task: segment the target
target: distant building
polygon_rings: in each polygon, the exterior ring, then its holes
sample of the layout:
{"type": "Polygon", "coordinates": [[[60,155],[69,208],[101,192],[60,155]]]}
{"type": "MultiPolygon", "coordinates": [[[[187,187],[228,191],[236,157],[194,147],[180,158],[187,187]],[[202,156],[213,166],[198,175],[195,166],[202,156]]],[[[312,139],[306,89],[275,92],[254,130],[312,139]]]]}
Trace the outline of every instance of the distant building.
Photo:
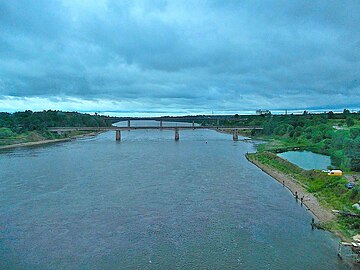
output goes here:
{"type": "Polygon", "coordinates": [[[271,114],[270,110],[266,110],[261,109],[257,110],[256,109],[256,114],[259,115],[266,115],[271,114]]]}

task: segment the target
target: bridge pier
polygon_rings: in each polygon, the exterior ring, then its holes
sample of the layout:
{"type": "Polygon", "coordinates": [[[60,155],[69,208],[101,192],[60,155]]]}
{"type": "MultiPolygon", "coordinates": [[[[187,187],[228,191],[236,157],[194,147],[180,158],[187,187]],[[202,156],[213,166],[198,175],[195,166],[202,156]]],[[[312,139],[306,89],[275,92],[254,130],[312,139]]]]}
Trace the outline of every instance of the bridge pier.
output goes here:
{"type": "Polygon", "coordinates": [[[238,129],[234,129],[233,132],[233,141],[238,141],[238,129]]]}
{"type": "MultiPolygon", "coordinates": [[[[133,129],[136,130],[162,130],[160,129],[175,130],[175,140],[178,141],[180,137],[179,134],[180,129],[184,129],[188,130],[195,129],[212,129],[215,127],[207,126],[195,126],[193,121],[192,126],[189,123],[185,126],[175,126],[165,125],[163,128],[161,123],[161,127],[155,126],[140,126],[128,127],[124,126],[120,127],[115,126],[101,127],[55,127],[47,129],[51,132],[58,132],[58,133],[74,131],[116,131],[116,141],[121,141],[121,130],[125,130],[124,131],[133,129]]],[[[238,141],[238,134],[239,130],[262,130],[263,128],[255,126],[244,126],[224,127],[218,126],[215,128],[222,128],[226,130],[232,131],[234,141],[238,141]]],[[[130,123],[130,121],[127,122],[130,123]]]]}
{"type": "Polygon", "coordinates": [[[163,123],[161,119],[160,121],[160,129],[162,129],[163,125],[163,123]]]}
{"type": "Polygon", "coordinates": [[[220,126],[220,119],[218,117],[217,122],[217,126],[220,126]]]}
{"type": "Polygon", "coordinates": [[[177,128],[175,128],[175,141],[178,141],[179,139],[179,129],[177,128]]]}
{"type": "Polygon", "coordinates": [[[121,131],[120,130],[116,130],[116,141],[121,141],[121,131]]]}
{"type": "Polygon", "coordinates": [[[130,124],[130,120],[128,120],[128,126],[129,130],[131,126],[130,124]]]}

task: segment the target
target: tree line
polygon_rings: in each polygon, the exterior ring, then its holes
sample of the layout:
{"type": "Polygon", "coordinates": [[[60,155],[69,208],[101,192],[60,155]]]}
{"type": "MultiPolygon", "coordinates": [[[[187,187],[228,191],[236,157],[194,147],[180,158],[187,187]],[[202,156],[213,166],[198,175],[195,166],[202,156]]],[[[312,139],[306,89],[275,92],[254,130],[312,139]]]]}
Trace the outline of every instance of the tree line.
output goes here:
{"type": "Polygon", "coordinates": [[[74,112],[65,112],[54,110],[50,110],[38,112],[34,112],[30,110],[12,113],[0,112],[0,139],[27,132],[32,131],[45,132],[50,127],[81,127],[83,126],[100,127],[108,126],[112,124],[111,118],[98,115],[93,115],[74,112]]]}
{"type": "Polygon", "coordinates": [[[360,112],[352,113],[346,109],[341,113],[335,113],[331,111],[326,113],[316,114],[311,114],[306,111],[301,115],[262,115],[240,116],[236,115],[232,120],[225,120],[222,124],[230,126],[244,125],[255,126],[261,126],[264,130],[256,131],[252,131],[252,135],[270,137],[281,141],[292,146],[296,145],[320,153],[325,154],[330,156],[334,165],[343,169],[349,169],[355,171],[360,171],[360,112]]]}

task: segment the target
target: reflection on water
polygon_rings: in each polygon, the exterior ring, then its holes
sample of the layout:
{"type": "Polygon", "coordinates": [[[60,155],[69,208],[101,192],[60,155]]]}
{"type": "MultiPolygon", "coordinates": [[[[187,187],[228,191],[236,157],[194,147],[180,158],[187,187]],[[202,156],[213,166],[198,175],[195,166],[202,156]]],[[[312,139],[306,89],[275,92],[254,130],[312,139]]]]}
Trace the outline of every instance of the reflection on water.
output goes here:
{"type": "Polygon", "coordinates": [[[289,192],[262,171],[246,161],[243,154],[254,150],[252,144],[243,142],[233,142],[231,136],[207,130],[189,130],[180,132],[180,141],[174,142],[173,131],[138,130],[122,132],[122,142],[115,142],[114,132],[107,132],[94,137],[43,147],[18,149],[1,153],[0,158],[0,269],[7,269],[119,269],[196,269],[203,268],[220,269],[227,268],[250,269],[339,269],[345,265],[337,258],[337,239],[326,232],[310,229],[311,215],[295,201],[289,192]]]}

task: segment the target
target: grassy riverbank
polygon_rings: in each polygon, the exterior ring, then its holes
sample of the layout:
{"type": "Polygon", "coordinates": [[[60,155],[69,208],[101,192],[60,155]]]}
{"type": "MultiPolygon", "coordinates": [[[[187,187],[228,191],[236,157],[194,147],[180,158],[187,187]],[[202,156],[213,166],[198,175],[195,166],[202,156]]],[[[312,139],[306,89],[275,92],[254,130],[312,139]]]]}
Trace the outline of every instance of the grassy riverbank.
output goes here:
{"type": "MultiPolygon", "coordinates": [[[[319,171],[309,170],[311,171],[304,170],[293,164],[279,157],[273,153],[265,151],[266,152],[260,152],[247,154],[248,159],[270,174],[268,170],[273,170],[280,173],[280,178],[282,174],[286,178],[291,182],[294,182],[296,185],[289,189],[294,193],[302,187],[306,192],[315,196],[321,207],[320,209],[313,209],[309,206],[310,210],[318,217],[324,228],[338,233],[347,239],[356,234],[360,233],[360,219],[356,217],[348,217],[338,216],[337,218],[329,220],[321,218],[322,211],[330,213],[334,209],[355,212],[354,208],[352,208],[352,205],[360,200],[360,195],[357,189],[348,190],[344,185],[347,182],[345,178],[330,176],[319,171]]],[[[282,183],[283,179],[276,179],[282,183]]],[[[306,204],[306,199],[304,203],[306,204]]]]}

